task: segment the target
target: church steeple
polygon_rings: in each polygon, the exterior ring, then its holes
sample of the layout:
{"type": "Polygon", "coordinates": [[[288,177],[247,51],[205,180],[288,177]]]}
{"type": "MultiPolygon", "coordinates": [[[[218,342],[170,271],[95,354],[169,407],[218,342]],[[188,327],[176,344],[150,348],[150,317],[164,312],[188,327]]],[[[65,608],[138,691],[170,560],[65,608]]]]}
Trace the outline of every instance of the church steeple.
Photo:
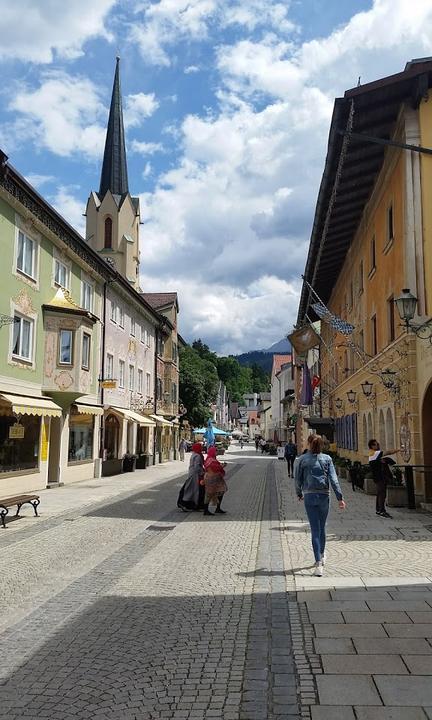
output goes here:
{"type": "Polygon", "coordinates": [[[109,189],[113,195],[124,195],[129,193],[124,129],[120,81],[119,64],[120,58],[117,57],[107,132],[104,153],[100,184],[99,195],[101,200],[109,189]]]}
{"type": "Polygon", "coordinates": [[[139,237],[140,209],[139,198],[131,196],[129,192],[120,83],[119,58],[117,58],[101,176],[99,193],[91,192],[87,203],[86,214],[86,236],[88,244],[106,259],[135,287],[139,287],[139,237]]]}

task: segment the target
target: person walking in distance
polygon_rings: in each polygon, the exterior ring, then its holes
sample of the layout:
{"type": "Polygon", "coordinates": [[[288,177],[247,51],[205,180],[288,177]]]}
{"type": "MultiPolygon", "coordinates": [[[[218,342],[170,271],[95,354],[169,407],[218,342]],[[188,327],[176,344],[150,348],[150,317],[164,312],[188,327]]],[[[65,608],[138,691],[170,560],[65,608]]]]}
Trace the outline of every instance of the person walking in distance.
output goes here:
{"type": "Polygon", "coordinates": [[[315,561],[314,575],[321,577],[326,560],[325,548],[326,542],[326,523],[329,511],[330,497],[330,484],[336,496],[341,509],[345,509],[345,504],[337,476],[331,457],[322,453],[323,443],[322,437],[318,435],[311,435],[308,439],[308,450],[294,462],[294,476],[296,492],[299,500],[303,499],[311,530],[311,538],[315,561]]]}
{"type": "Polygon", "coordinates": [[[260,441],[259,436],[255,436],[255,444],[256,452],[258,452],[260,441]]]}
{"type": "Polygon", "coordinates": [[[185,460],[185,452],[187,448],[187,444],[185,439],[184,438],[180,441],[179,446],[179,450],[180,460],[183,461],[185,460]]]}
{"type": "Polygon", "coordinates": [[[378,442],[376,439],[370,439],[368,443],[369,451],[369,463],[372,473],[373,479],[376,485],[376,515],[386,518],[392,517],[386,510],[385,504],[386,500],[387,478],[389,471],[385,458],[388,456],[398,453],[396,449],[382,451],[378,442]]]}
{"type": "Polygon", "coordinates": [[[289,477],[293,476],[295,458],[297,457],[297,448],[291,439],[285,446],[284,456],[287,462],[288,474],[289,477]]]}

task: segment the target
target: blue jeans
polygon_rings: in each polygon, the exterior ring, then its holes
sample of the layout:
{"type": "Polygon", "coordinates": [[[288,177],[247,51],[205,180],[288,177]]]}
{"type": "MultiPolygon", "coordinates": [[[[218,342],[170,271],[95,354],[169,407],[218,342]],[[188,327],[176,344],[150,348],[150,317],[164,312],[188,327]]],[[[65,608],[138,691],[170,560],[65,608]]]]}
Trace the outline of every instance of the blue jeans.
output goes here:
{"type": "Polygon", "coordinates": [[[304,503],[310,526],[312,545],[316,562],[320,561],[324,553],[326,540],[325,527],[329,510],[329,503],[330,499],[329,495],[321,493],[309,493],[304,495],[304,503]]]}

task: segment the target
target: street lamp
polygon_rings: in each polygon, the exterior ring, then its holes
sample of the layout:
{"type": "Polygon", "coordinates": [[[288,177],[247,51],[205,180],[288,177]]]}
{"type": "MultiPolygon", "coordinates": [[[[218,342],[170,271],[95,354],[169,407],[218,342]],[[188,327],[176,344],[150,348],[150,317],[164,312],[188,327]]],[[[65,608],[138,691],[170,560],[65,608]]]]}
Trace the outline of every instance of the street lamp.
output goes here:
{"type": "Polygon", "coordinates": [[[366,398],[370,398],[372,394],[373,388],[373,383],[371,383],[371,382],[367,380],[360,384],[364,395],[366,398]]]}
{"type": "Polygon", "coordinates": [[[407,331],[411,328],[411,322],[415,315],[418,300],[410,291],[409,289],[405,288],[402,291],[402,295],[395,299],[395,303],[400,317],[405,324],[407,331]]]}
{"type": "Polygon", "coordinates": [[[395,387],[395,376],[398,372],[389,368],[388,368],[381,371],[380,376],[384,386],[388,389],[391,389],[395,387]]]}
{"type": "Polygon", "coordinates": [[[355,391],[351,390],[348,390],[346,394],[349,402],[352,406],[356,401],[356,397],[357,393],[355,391]]]}

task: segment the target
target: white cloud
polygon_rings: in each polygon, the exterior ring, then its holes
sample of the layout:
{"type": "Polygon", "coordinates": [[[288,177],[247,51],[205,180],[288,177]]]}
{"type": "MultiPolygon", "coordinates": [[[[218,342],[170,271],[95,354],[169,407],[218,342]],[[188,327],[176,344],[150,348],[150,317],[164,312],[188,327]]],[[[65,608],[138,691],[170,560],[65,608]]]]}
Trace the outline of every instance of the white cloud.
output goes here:
{"type": "Polygon", "coordinates": [[[35,144],[48,149],[52,152],[62,156],[69,156],[76,152],[91,157],[100,158],[103,151],[106,128],[107,111],[100,98],[99,90],[88,78],[74,77],[59,71],[44,74],[41,84],[37,89],[21,87],[9,104],[9,109],[20,114],[8,130],[18,139],[25,140],[31,139],[35,144]]]}
{"type": "Polygon", "coordinates": [[[143,93],[136,93],[125,97],[124,120],[125,128],[140,126],[146,118],[150,117],[155,112],[159,106],[159,102],[157,101],[154,93],[147,94],[143,93]]]}
{"type": "Polygon", "coordinates": [[[243,39],[232,45],[222,46],[218,52],[218,66],[230,90],[250,95],[260,91],[276,97],[297,99],[297,95],[307,86],[326,93],[330,99],[356,84],[360,75],[363,83],[395,71],[395,61],[399,71],[407,59],[432,53],[432,6],[429,0],[418,0],[414,3],[408,3],[404,0],[375,0],[371,9],[354,15],[347,24],[331,33],[328,37],[312,40],[301,45],[296,42],[288,42],[276,33],[268,34],[260,40],[243,39]]]}
{"type": "Polygon", "coordinates": [[[131,39],[138,44],[142,56],[145,61],[157,65],[168,66],[172,63],[164,47],[185,38],[192,38],[198,40],[202,40],[207,37],[207,22],[213,15],[217,7],[217,0],[161,0],[155,3],[147,1],[140,7],[142,20],[142,24],[135,22],[131,30],[131,39]]]}
{"type": "Polygon", "coordinates": [[[105,25],[105,19],[117,0],[93,0],[90,4],[85,0],[73,0],[73,2],[60,2],[56,0],[44,0],[40,2],[33,0],[16,0],[12,3],[3,2],[1,6],[0,19],[0,34],[2,39],[0,46],[0,58],[9,58],[40,63],[49,63],[53,61],[55,53],[65,58],[74,58],[82,54],[82,46],[88,39],[100,36],[110,40],[111,36],[105,25]]]}
{"type": "MultiPolygon", "coordinates": [[[[296,317],[300,284],[312,223],[318,185],[321,176],[334,97],[356,84],[359,74],[364,82],[402,70],[407,59],[432,52],[432,5],[422,0],[409,5],[401,0],[377,0],[369,11],[359,14],[325,38],[301,44],[293,33],[294,42],[275,30],[259,39],[246,38],[218,49],[217,60],[222,82],[218,91],[219,109],[206,117],[187,116],[180,127],[175,127],[177,142],[182,151],[178,164],[160,176],[153,192],[142,195],[143,286],[149,289],[172,288],[180,290],[181,328],[190,340],[199,335],[223,353],[268,346],[290,329],[296,317]]],[[[252,3],[235,8],[230,2],[231,15],[225,13],[225,21],[239,17],[241,9],[243,26],[254,25],[247,12],[252,3]]]]}
{"type": "Polygon", "coordinates": [[[184,68],[184,74],[194,74],[199,72],[200,70],[199,66],[195,65],[190,65],[184,68]]]}
{"type": "Polygon", "coordinates": [[[34,173],[28,173],[26,176],[27,181],[34,187],[37,189],[42,187],[47,184],[54,182],[56,179],[53,175],[46,175],[34,173]]]}
{"type": "MultiPolygon", "coordinates": [[[[281,33],[291,32],[297,28],[288,18],[289,5],[270,0],[263,3],[262,0],[158,0],[154,2],[146,0],[137,7],[138,22],[131,27],[131,39],[138,44],[143,59],[150,64],[169,66],[173,63],[169,53],[170,48],[181,42],[204,41],[215,28],[219,29],[230,26],[239,26],[251,31],[262,25],[274,29],[281,33]]],[[[192,65],[183,72],[196,72],[196,66],[192,65]]]]}
{"type": "Polygon", "coordinates": [[[66,186],[60,185],[55,195],[49,197],[49,201],[53,206],[65,219],[68,223],[85,238],[85,218],[83,215],[85,209],[81,199],[77,198],[75,192],[80,189],[76,186],[66,186]]]}
{"type": "Polygon", "coordinates": [[[136,140],[132,140],[129,146],[130,152],[143,155],[143,156],[152,155],[158,152],[163,152],[163,145],[160,143],[148,142],[144,142],[136,140]]]}
{"type": "MultiPolygon", "coordinates": [[[[221,354],[238,353],[257,348],[259,344],[265,348],[282,337],[285,330],[285,325],[280,323],[283,317],[286,324],[286,328],[290,328],[295,319],[297,300],[300,284],[286,282],[274,276],[263,276],[256,282],[241,289],[226,285],[215,285],[191,272],[187,278],[179,278],[175,275],[168,276],[164,289],[177,291],[179,295],[180,315],[179,320],[182,335],[189,341],[201,337],[221,354]]],[[[150,275],[142,275],[140,279],[141,285],[145,291],[161,291],[160,282],[150,275]]]]}

